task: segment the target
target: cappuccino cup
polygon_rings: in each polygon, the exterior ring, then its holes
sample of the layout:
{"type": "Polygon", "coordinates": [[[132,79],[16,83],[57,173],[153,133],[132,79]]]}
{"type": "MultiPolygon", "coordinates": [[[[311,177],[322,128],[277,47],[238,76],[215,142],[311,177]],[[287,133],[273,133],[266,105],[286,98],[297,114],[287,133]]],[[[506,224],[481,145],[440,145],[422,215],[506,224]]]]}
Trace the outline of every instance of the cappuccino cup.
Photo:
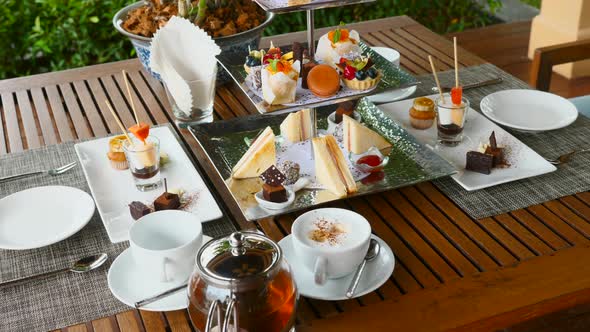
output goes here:
{"type": "Polygon", "coordinates": [[[343,277],[352,273],[364,259],[370,243],[371,229],[369,222],[361,215],[350,210],[334,208],[324,208],[307,212],[298,217],[293,224],[291,230],[293,245],[297,257],[314,275],[315,284],[323,285],[327,279],[334,279],[343,277]]]}
{"type": "Polygon", "coordinates": [[[191,213],[177,210],[164,210],[151,213],[139,219],[130,229],[129,234],[130,248],[132,256],[139,269],[146,272],[145,278],[156,279],[162,282],[184,282],[192,271],[197,253],[201,245],[203,236],[201,222],[197,216],[191,213]]]}

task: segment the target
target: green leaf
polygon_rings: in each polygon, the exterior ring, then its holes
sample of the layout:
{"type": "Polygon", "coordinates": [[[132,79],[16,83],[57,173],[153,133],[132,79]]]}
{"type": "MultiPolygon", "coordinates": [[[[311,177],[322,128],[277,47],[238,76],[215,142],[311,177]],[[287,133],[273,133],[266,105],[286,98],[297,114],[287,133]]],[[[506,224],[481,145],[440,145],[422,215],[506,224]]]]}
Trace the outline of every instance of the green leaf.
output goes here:
{"type": "Polygon", "coordinates": [[[341,36],[341,32],[340,28],[336,28],[334,33],[333,42],[334,43],[336,43],[340,41],[341,36]]]}
{"type": "Polygon", "coordinates": [[[96,16],[91,16],[89,19],[89,21],[93,23],[97,23],[99,22],[99,18],[96,16]]]}

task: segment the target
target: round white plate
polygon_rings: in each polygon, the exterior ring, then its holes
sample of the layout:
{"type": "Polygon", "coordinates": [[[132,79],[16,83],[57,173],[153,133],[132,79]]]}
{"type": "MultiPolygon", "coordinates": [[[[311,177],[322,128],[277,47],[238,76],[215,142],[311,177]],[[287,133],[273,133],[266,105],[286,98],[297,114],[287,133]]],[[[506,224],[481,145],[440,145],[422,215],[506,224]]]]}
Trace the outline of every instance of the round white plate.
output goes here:
{"type": "Polygon", "coordinates": [[[38,248],[53,244],[69,237],[76,233],[88,223],[93,215],[95,207],[92,197],[80,189],[63,186],[44,186],[21,191],[8,196],[0,200],[0,249],[6,249],[21,250],[38,248]]]}
{"type": "MultiPolygon", "coordinates": [[[[300,294],[306,297],[315,299],[332,301],[348,299],[345,294],[353,276],[352,274],[343,278],[335,279],[328,279],[323,286],[315,285],[313,273],[304,266],[300,264],[293,249],[291,235],[280,240],[279,244],[283,251],[285,258],[290,265],[294,274],[295,281],[300,294]]],[[[372,238],[377,240],[381,246],[380,254],[375,260],[368,262],[366,266],[355,293],[355,298],[365,295],[375,290],[385,283],[391,276],[393,272],[395,264],[395,260],[394,255],[390,247],[381,239],[375,235],[371,235],[372,238]]]]}
{"type": "Polygon", "coordinates": [[[483,114],[493,121],[502,125],[518,130],[530,132],[538,132],[552,130],[566,127],[575,121],[578,115],[576,107],[568,100],[554,94],[535,90],[517,89],[496,92],[489,95],[482,99],[480,106],[483,114]]]}
{"type": "Polygon", "coordinates": [[[410,87],[404,88],[392,91],[371,95],[367,97],[371,102],[380,104],[383,103],[387,103],[407,98],[414,94],[418,86],[412,86],[410,87]]]}
{"type": "MultiPolygon", "coordinates": [[[[137,266],[134,261],[130,249],[125,249],[113,262],[108,272],[108,282],[109,288],[114,296],[123,303],[131,307],[137,302],[175,287],[181,283],[160,282],[158,278],[147,278],[146,273],[137,266]]],[[[187,292],[181,290],[169,296],[142,307],[141,310],[152,311],[168,311],[179,310],[187,308],[187,292]]],[[[213,238],[203,235],[202,245],[206,243],[213,238]]],[[[184,278],[178,278],[183,280],[188,279],[189,275],[184,278]]]]}

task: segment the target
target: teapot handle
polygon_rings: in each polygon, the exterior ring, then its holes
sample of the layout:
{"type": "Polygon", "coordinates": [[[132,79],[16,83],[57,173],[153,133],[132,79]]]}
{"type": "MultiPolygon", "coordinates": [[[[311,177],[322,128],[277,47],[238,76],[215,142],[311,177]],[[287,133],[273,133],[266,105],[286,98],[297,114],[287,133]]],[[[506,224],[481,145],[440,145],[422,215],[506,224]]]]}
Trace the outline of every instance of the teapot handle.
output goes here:
{"type": "Polygon", "coordinates": [[[232,332],[232,331],[229,330],[230,326],[230,320],[233,315],[233,327],[234,327],[233,331],[234,332],[238,332],[239,324],[237,307],[235,299],[231,299],[227,306],[226,315],[224,321],[224,325],[222,331],[223,332],[232,332]]]}
{"type": "Polygon", "coordinates": [[[230,332],[230,321],[233,315],[233,322],[234,332],[238,332],[239,323],[238,316],[237,305],[235,299],[231,299],[228,303],[226,314],[223,321],[223,327],[220,329],[222,325],[221,318],[221,302],[218,300],[213,301],[209,309],[206,323],[204,332],[211,332],[215,331],[224,332],[230,332]],[[217,327],[213,329],[212,325],[216,314],[217,318],[217,327]]]}

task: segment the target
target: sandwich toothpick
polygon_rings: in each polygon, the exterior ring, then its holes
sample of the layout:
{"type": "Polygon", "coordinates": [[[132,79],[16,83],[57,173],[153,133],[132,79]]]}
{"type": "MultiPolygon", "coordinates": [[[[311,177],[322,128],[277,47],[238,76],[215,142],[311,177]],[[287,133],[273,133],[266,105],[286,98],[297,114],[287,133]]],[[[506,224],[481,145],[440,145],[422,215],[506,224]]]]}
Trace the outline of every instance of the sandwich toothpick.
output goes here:
{"type": "Polygon", "coordinates": [[[127,132],[121,121],[117,115],[114,111],[111,105],[108,100],[105,100],[105,103],[109,109],[123,133],[131,146],[134,146],[133,142],[127,133],[127,132]]]}
{"type": "Polygon", "coordinates": [[[428,57],[435,80],[439,93],[441,100],[444,104],[445,100],[444,97],[439,80],[437,74],[437,73],[432,57],[429,55],[428,57]]]}
{"type": "Polygon", "coordinates": [[[122,73],[126,87],[130,102],[131,107],[133,112],[136,123],[138,125],[140,124],[136,111],[134,104],[132,95],[130,89],[126,71],[122,69],[122,73]]]}
{"type": "Polygon", "coordinates": [[[457,38],[455,37],[453,37],[454,49],[454,57],[455,75],[455,87],[459,88],[459,69],[458,64],[457,45],[457,38]]]}

